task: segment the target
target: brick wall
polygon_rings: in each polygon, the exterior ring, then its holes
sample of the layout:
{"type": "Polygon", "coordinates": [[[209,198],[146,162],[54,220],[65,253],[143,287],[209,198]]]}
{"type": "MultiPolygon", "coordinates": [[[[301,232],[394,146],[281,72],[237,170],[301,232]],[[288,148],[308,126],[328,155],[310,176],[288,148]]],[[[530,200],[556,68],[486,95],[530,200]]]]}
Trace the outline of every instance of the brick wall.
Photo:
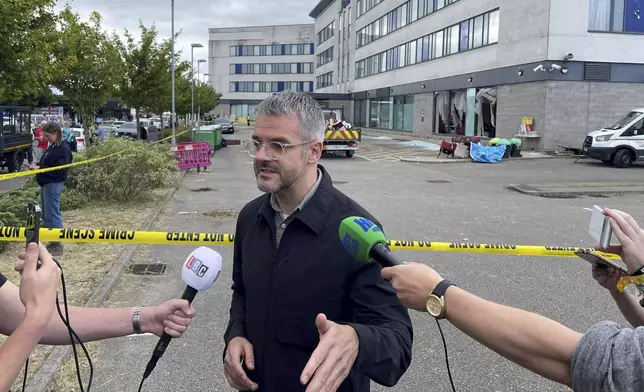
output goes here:
{"type": "Polygon", "coordinates": [[[546,109],[547,117],[545,126],[537,130],[541,133],[540,148],[544,150],[555,150],[560,145],[571,147],[580,148],[587,134],[588,122],[589,82],[567,82],[549,81],[547,85],[547,94],[546,109]]]}
{"type": "Polygon", "coordinates": [[[533,127],[538,133],[543,133],[546,125],[546,102],[547,86],[545,82],[537,82],[533,83],[529,83],[499,86],[497,90],[496,136],[503,138],[510,138],[518,133],[521,123],[522,117],[533,117],[533,127]]]}
{"type": "Polygon", "coordinates": [[[431,135],[433,130],[434,106],[434,93],[416,94],[414,96],[414,117],[413,121],[414,127],[414,135],[423,137],[427,137],[431,135]],[[421,121],[421,111],[424,111],[424,121],[421,121]]]}
{"type": "Polygon", "coordinates": [[[610,125],[625,115],[631,109],[644,107],[644,84],[626,83],[604,83],[594,82],[590,84],[590,94],[591,98],[588,113],[588,119],[587,132],[610,125]]]}
{"type": "Polygon", "coordinates": [[[589,82],[558,82],[550,81],[547,87],[547,120],[540,147],[545,150],[554,150],[559,145],[579,148],[588,133],[601,127],[608,126],[623,116],[631,109],[644,106],[644,84],[625,83],[589,82]]]}

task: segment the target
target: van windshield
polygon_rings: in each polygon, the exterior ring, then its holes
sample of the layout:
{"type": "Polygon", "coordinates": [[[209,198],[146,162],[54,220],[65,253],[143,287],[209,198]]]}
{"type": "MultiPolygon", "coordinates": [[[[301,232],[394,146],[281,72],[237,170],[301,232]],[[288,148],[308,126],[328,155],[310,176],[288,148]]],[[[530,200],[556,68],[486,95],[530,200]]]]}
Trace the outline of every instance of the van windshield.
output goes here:
{"type": "Polygon", "coordinates": [[[642,115],[642,112],[632,111],[631,111],[624,117],[610,126],[605,128],[607,129],[614,130],[620,129],[626,126],[633,121],[633,120],[642,115]]]}

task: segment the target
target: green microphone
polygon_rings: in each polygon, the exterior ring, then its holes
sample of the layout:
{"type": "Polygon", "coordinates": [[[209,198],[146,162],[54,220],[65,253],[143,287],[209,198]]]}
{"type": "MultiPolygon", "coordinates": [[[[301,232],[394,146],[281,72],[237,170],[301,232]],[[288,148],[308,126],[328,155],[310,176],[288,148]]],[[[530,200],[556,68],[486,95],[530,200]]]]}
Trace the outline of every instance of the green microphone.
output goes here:
{"type": "Polygon", "coordinates": [[[387,240],[382,231],[375,223],[364,217],[352,216],[342,220],[339,229],[339,236],[345,250],[358,260],[364,263],[370,263],[375,261],[383,267],[390,267],[402,264],[400,260],[396,258],[386,246],[387,240]]]}

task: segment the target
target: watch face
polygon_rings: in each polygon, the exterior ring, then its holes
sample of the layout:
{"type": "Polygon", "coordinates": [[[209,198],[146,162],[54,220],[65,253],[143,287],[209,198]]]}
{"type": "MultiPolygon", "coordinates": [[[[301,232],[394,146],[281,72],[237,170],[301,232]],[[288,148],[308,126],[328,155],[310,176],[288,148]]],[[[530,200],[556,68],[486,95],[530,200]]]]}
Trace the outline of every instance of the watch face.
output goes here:
{"type": "Polygon", "coordinates": [[[443,309],[443,305],[441,300],[436,296],[434,295],[430,295],[426,303],[426,308],[429,314],[433,316],[434,317],[439,317],[441,314],[443,309]]]}

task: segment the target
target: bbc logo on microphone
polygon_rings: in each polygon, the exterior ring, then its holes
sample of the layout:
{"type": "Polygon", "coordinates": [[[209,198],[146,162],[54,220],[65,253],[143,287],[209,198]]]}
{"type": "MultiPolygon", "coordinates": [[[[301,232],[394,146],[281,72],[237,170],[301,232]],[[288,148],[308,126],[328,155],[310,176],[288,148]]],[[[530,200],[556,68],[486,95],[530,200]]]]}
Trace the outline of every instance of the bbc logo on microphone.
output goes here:
{"type": "Polygon", "coordinates": [[[207,271],[208,271],[209,267],[205,265],[199,260],[192,255],[191,254],[185,265],[187,269],[191,270],[196,276],[200,277],[200,278],[204,276],[207,271]]]}

